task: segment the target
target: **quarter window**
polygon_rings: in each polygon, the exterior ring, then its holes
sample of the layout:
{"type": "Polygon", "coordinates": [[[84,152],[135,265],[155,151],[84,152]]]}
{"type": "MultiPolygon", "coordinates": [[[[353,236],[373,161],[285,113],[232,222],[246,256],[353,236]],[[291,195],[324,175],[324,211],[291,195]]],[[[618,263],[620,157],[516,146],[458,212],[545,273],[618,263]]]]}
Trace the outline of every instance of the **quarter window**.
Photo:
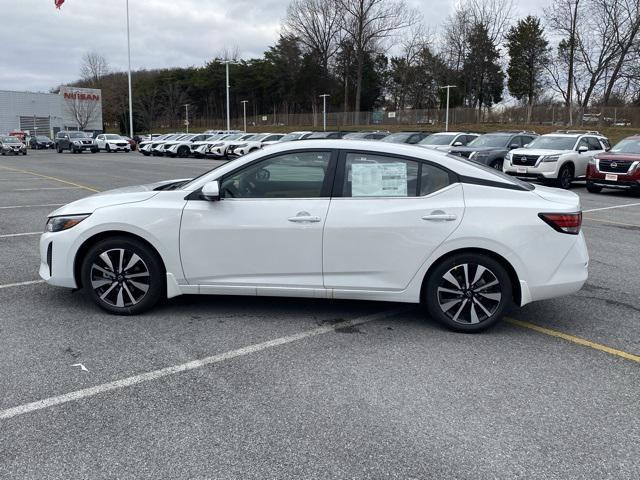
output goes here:
{"type": "Polygon", "coordinates": [[[221,195],[226,198],[314,198],[321,197],[331,155],[330,152],[294,152],[272,157],[252,164],[222,181],[221,188],[221,195]]]}

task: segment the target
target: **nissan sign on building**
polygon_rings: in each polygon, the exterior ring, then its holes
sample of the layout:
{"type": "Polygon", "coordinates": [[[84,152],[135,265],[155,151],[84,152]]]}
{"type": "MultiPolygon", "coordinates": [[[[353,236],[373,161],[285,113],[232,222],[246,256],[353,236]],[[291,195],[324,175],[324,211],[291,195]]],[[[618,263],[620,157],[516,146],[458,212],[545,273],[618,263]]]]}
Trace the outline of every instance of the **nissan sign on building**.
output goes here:
{"type": "Polygon", "coordinates": [[[59,93],[48,93],[5,91],[0,90],[0,135],[15,131],[21,131],[33,135],[42,135],[51,136],[61,130],[80,130],[96,132],[102,132],[102,90],[71,87],[60,87],[59,93]]]}

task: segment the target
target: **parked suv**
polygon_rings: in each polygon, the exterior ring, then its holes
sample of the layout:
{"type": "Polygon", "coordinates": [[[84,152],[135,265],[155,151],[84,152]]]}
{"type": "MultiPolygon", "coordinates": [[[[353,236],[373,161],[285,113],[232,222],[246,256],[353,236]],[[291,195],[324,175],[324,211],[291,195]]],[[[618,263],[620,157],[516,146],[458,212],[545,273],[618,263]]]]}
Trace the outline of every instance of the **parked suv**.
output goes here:
{"type": "Polygon", "coordinates": [[[0,153],[3,155],[10,153],[17,155],[22,154],[27,156],[27,149],[25,144],[17,137],[8,135],[3,135],[5,136],[0,136],[0,153]]]}
{"type": "Polygon", "coordinates": [[[100,134],[96,136],[96,141],[97,147],[101,150],[103,149],[107,152],[119,152],[117,151],[130,152],[131,150],[131,145],[127,139],[117,134],[100,134]]]}
{"type": "Polygon", "coordinates": [[[510,152],[505,161],[503,171],[508,174],[523,178],[554,182],[558,187],[568,189],[575,179],[585,178],[589,161],[597,154],[603,153],[610,148],[609,140],[598,132],[592,131],[562,130],[557,132],[540,136],[528,145],[527,149],[517,149],[510,152]]]}
{"type": "Polygon", "coordinates": [[[635,135],[622,140],[613,147],[610,151],[598,154],[589,160],[587,170],[586,177],[587,181],[586,186],[588,191],[592,193],[599,193],[603,188],[626,189],[631,189],[640,191],[640,135],[635,135]]]}
{"type": "Polygon", "coordinates": [[[449,154],[465,157],[478,163],[481,163],[496,169],[502,170],[504,160],[508,153],[512,150],[523,147],[533,141],[537,136],[536,132],[526,131],[504,131],[484,134],[472,141],[465,147],[455,147],[449,150],[449,154]]]}
{"type": "Polygon", "coordinates": [[[56,134],[55,142],[58,153],[62,153],[64,150],[68,150],[72,153],[80,153],[83,151],[88,150],[92,153],[98,153],[98,146],[94,139],[87,133],[80,131],[61,131],[56,134]]]}

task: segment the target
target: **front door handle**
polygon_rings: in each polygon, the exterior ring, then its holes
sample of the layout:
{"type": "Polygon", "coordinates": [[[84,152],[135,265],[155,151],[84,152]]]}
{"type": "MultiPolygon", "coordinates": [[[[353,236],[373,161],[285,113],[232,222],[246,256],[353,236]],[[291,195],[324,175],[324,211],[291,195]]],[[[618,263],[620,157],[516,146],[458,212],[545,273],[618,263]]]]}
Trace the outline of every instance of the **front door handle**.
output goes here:
{"type": "Polygon", "coordinates": [[[296,216],[288,218],[288,221],[298,223],[316,223],[321,221],[321,218],[317,216],[313,216],[311,215],[307,212],[299,212],[296,216]]]}
{"type": "Polygon", "coordinates": [[[438,222],[445,221],[454,221],[457,219],[457,215],[453,214],[447,214],[442,211],[435,211],[430,214],[423,216],[422,219],[428,221],[438,222]]]}

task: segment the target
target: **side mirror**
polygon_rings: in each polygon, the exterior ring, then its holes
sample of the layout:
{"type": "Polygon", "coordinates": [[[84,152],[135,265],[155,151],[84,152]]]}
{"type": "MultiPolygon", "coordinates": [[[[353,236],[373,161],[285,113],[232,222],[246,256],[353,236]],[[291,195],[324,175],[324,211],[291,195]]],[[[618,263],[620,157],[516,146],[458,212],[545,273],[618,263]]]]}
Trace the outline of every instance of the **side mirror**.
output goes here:
{"type": "Polygon", "coordinates": [[[220,200],[219,182],[217,180],[206,183],[202,188],[202,197],[207,200],[212,201],[216,201],[220,200]]]}
{"type": "Polygon", "coordinates": [[[455,141],[457,142],[454,142],[452,146],[457,147],[463,146],[463,143],[459,141],[455,141]]]}
{"type": "Polygon", "coordinates": [[[578,148],[578,153],[583,153],[587,151],[588,151],[588,147],[583,145],[578,148]]]}
{"type": "Polygon", "coordinates": [[[530,144],[528,143],[524,145],[523,148],[528,148],[530,144]]]}
{"type": "Polygon", "coordinates": [[[509,149],[514,149],[519,148],[519,145],[517,144],[511,144],[509,147],[509,149]]]}

